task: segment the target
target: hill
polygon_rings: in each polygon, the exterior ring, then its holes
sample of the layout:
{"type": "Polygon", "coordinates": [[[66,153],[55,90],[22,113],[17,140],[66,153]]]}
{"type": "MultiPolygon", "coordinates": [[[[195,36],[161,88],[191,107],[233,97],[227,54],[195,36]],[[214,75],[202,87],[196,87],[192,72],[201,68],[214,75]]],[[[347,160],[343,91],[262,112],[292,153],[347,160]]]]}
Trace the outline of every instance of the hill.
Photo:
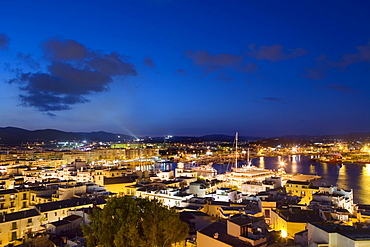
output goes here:
{"type": "Polygon", "coordinates": [[[79,132],[81,133],[66,132],[58,130],[51,129],[37,130],[31,131],[19,128],[11,127],[7,127],[3,128],[0,128],[0,144],[5,145],[20,145],[23,143],[34,143],[36,142],[41,143],[43,142],[48,143],[52,141],[58,142],[65,141],[81,141],[85,140],[90,142],[93,141],[122,141],[127,139],[130,140],[134,139],[134,137],[120,134],[114,134],[101,131],[99,132],[79,132]]]}

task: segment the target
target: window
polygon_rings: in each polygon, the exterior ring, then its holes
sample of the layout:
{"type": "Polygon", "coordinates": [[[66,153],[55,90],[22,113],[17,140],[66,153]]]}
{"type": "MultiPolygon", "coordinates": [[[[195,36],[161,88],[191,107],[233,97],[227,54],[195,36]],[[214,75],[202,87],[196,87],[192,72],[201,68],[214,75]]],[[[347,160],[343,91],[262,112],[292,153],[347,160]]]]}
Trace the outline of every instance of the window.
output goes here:
{"type": "Polygon", "coordinates": [[[23,200],[27,200],[27,194],[25,192],[23,195],[23,200]]]}
{"type": "Polygon", "coordinates": [[[13,222],[12,225],[12,230],[18,229],[17,228],[17,222],[13,222]]]}
{"type": "Polygon", "coordinates": [[[28,219],[27,224],[27,226],[31,226],[32,224],[32,219],[28,219]]]}
{"type": "Polygon", "coordinates": [[[270,218],[270,210],[269,209],[265,209],[265,216],[266,218],[270,218]]]}
{"type": "Polygon", "coordinates": [[[13,241],[17,239],[17,232],[12,232],[11,237],[11,241],[13,241]]]}
{"type": "Polygon", "coordinates": [[[25,208],[27,208],[27,202],[23,202],[23,203],[22,207],[25,208]]]}
{"type": "Polygon", "coordinates": [[[241,226],[240,229],[240,235],[243,236],[247,236],[248,234],[248,227],[246,226],[241,226]]]}

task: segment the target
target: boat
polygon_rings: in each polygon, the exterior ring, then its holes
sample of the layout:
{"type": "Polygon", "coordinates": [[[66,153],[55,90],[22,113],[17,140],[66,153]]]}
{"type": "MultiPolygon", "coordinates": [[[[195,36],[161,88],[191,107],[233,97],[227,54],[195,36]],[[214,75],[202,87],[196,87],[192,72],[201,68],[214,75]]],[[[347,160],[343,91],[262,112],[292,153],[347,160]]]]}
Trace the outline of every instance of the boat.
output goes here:
{"type": "Polygon", "coordinates": [[[209,164],[197,166],[192,167],[191,170],[196,172],[199,174],[197,175],[208,174],[214,176],[217,174],[217,170],[213,167],[213,163],[209,163],[209,164]]]}
{"type": "Polygon", "coordinates": [[[227,181],[231,184],[230,185],[234,186],[234,185],[239,187],[244,183],[248,181],[262,181],[266,178],[270,177],[275,175],[275,171],[262,168],[261,168],[254,166],[249,158],[249,149],[248,152],[247,165],[244,165],[238,168],[238,132],[236,132],[235,141],[235,160],[234,167],[232,167],[232,171],[228,172],[227,173],[218,175],[217,178],[222,180],[227,181]]]}

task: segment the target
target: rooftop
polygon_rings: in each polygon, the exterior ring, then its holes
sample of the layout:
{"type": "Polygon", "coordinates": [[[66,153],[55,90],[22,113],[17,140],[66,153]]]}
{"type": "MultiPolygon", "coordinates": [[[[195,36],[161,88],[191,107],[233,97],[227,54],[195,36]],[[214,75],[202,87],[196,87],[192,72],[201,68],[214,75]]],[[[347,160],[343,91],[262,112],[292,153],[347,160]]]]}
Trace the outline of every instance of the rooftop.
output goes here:
{"type": "Polygon", "coordinates": [[[33,209],[28,210],[12,213],[2,215],[2,218],[0,215],[0,222],[6,222],[18,220],[20,219],[32,217],[40,215],[40,214],[37,210],[33,209]]]}
{"type": "Polygon", "coordinates": [[[40,204],[35,205],[35,206],[40,212],[44,212],[56,210],[62,208],[66,208],[79,206],[86,205],[86,206],[91,205],[95,203],[99,205],[100,204],[104,204],[105,200],[101,198],[98,198],[94,201],[88,198],[74,198],[70,199],[52,202],[40,204]]]}
{"type": "Polygon", "coordinates": [[[225,243],[231,246],[238,247],[243,247],[250,246],[250,244],[241,240],[236,237],[227,234],[227,226],[225,223],[219,222],[215,222],[210,225],[206,227],[199,231],[198,232],[202,234],[206,235],[212,238],[214,238],[217,233],[218,235],[217,240],[225,243]]]}
{"type": "Polygon", "coordinates": [[[356,241],[366,240],[370,240],[370,229],[368,228],[356,228],[352,226],[346,226],[337,224],[327,223],[309,223],[329,233],[337,233],[356,241]]]}
{"type": "Polygon", "coordinates": [[[51,224],[55,226],[56,227],[68,224],[70,224],[70,221],[66,220],[58,220],[60,221],[56,221],[49,224],[51,224]]]}

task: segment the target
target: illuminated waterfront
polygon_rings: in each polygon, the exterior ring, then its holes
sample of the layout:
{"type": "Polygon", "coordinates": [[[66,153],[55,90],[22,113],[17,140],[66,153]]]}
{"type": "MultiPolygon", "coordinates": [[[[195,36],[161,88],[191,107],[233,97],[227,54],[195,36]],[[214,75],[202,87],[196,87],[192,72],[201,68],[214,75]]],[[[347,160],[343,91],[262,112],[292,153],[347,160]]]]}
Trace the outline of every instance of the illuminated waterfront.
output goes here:
{"type": "MultiPolygon", "coordinates": [[[[292,155],[294,156],[262,157],[252,159],[252,164],[255,166],[264,168],[277,170],[281,167],[280,164],[282,160],[285,164],[284,168],[287,173],[295,173],[311,175],[318,175],[323,178],[314,182],[314,185],[319,185],[323,184],[328,185],[335,185],[340,189],[347,189],[345,190],[354,189],[354,202],[359,203],[370,204],[370,188],[366,187],[370,184],[370,164],[357,164],[353,163],[345,164],[340,164],[322,163],[309,161],[309,157],[300,155],[292,155]]],[[[230,170],[232,165],[222,164],[214,164],[213,166],[217,169],[218,173],[224,173],[228,170],[230,170]]],[[[165,170],[170,170],[176,168],[176,163],[165,163],[155,167],[158,169],[165,170]]],[[[239,165],[245,164],[245,161],[240,161],[239,165]]],[[[189,167],[191,165],[186,163],[185,167],[189,167]]]]}
{"type": "MultiPolygon", "coordinates": [[[[310,161],[308,156],[294,155],[293,156],[271,157],[265,157],[255,158],[252,160],[252,164],[259,167],[276,170],[280,168],[280,164],[281,160],[285,163],[284,167],[287,173],[297,173],[311,175],[317,175],[322,176],[322,179],[314,182],[314,185],[319,185],[323,184],[328,185],[337,185],[338,188],[347,189],[354,189],[354,203],[363,203],[370,204],[370,189],[367,187],[370,183],[370,164],[336,164],[312,162],[310,161]]],[[[213,166],[221,173],[225,172],[228,166],[216,164],[213,166]]]]}

